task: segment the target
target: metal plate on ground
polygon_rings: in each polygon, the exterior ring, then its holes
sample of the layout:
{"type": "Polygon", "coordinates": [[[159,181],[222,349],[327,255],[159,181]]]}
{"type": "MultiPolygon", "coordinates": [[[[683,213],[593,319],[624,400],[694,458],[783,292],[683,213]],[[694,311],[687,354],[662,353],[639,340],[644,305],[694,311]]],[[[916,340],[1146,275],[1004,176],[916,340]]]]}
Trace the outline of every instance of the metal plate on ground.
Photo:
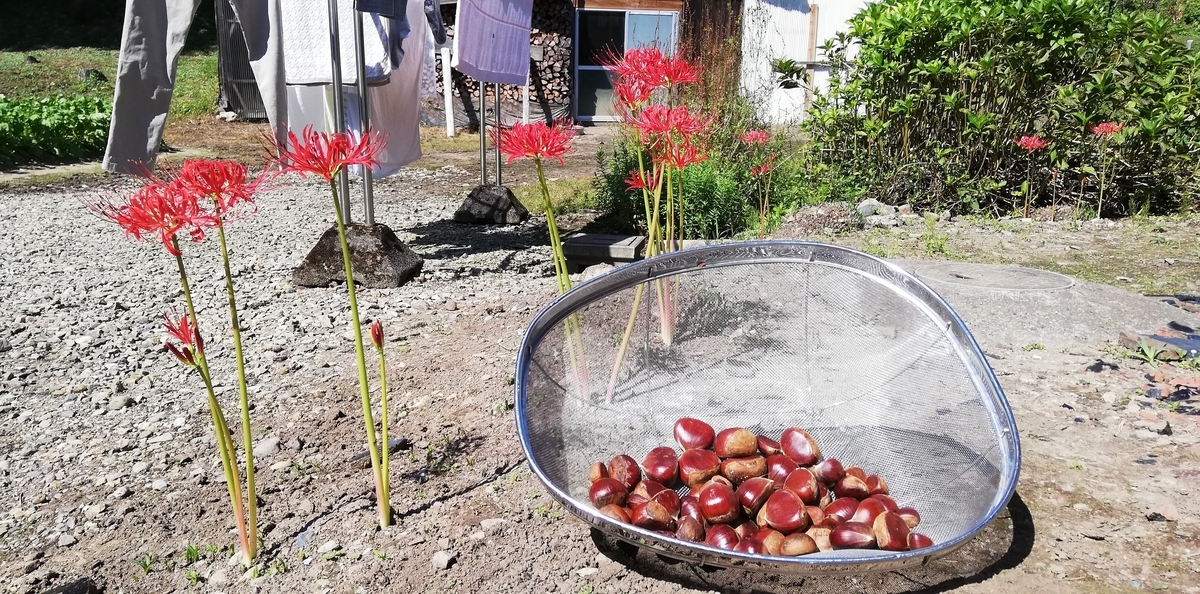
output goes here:
{"type": "Polygon", "coordinates": [[[915,269],[916,275],[926,281],[1000,291],[1049,291],[1066,289],[1074,286],[1075,282],[1071,277],[1047,271],[1016,266],[982,264],[955,262],[939,262],[918,265],[915,269]]]}

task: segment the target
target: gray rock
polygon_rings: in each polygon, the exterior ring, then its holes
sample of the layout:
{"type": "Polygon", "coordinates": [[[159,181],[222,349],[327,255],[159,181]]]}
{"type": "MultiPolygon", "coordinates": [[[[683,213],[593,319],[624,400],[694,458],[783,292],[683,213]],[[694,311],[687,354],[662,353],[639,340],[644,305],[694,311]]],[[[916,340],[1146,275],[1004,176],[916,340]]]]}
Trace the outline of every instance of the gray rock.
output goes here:
{"type": "Polygon", "coordinates": [[[593,279],[606,273],[614,269],[614,265],[606,263],[601,263],[586,267],[581,274],[581,282],[593,279]]]}
{"type": "Polygon", "coordinates": [[[166,489],[168,485],[167,480],[159,479],[154,481],[150,485],[151,489],[158,490],[162,490],[166,489]]]}
{"type": "MultiPolygon", "coordinates": [[[[424,260],[404,244],[389,227],[381,224],[372,225],[352,224],[346,227],[347,237],[356,283],[371,288],[392,288],[402,286],[421,271],[424,260]]],[[[346,282],[339,238],[336,226],[327,230],[305,258],[302,264],[293,271],[293,283],[305,287],[324,287],[336,282],[346,282]]]]}
{"type": "Polygon", "coordinates": [[[11,350],[11,345],[8,341],[4,339],[0,339],[0,353],[5,352],[11,350]]]}
{"type": "Polygon", "coordinates": [[[224,585],[228,583],[228,578],[226,568],[217,568],[208,576],[207,581],[208,585],[215,587],[224,585]]]}
{"type": "Polygon", "coordinates": [[[457,311],[457,303],[452,300],[448,300],[442,304],[442,309],[445,311],[457,311]]]}
{"type": "Polygon", "coordinates": [[[478,224],[517,224],[523,222],[529,218],[529,212],[519,201],[509,188],[490,184],[478,186],[469,193],[454,215],[454,221],[459,223],[478,224]]]}
{"type": "Polygon", "coordinates": [[[139,474],[145,472],[148,468],[148,464],[144,462],[138,462],[133,465],[132,470],[133,474],[139,474]]]}
{"type": "Polygon", "coordinates": [[[323,554],[331,552],[340,549],[341,545],[337,541],[330,540],[321,545],[317,550],[317,554],[323,554]]]}
{"type": "Polygon", "coordinates": [[[104,82],[108,80],[106,76],[99,70],[92,68],[82,68],[78,70],[78,76],[81,81],[104,82]]]}
{"type": "Polygon", "coordinates": [[[102,503],[94,505],[84,508],[84,515],[86,519],[93,520],[100,516],[106,509],[106,505],[102,503]]]}
{"type": "Polygon", "coordinates": [[[869,229],[872,228],[886,228],[898,226],[899,222],[894,215],[871,215],[863,218],[864,227],[869,229]]]}
{"type": "Polygon", "coordinates": [[[864,219],[871,216],[877,215],[884,216],[888,216],[896,214],[897,210],[895,207],[884,204],[874,199],[868,199],[859,203],[856,208],[860,216],[864,219]]]}
{"type": "Polygon", "coordinates": [[[70,546],[77,543],[77,539],[73,536],[69,534],[62,534],[57,541],[57,545],[60,547],[65,547],[70,546]]]}
{"type": "Polygon", "coordinates": [[[254,456],[259,457],[267,457],[272,456],[279,452],[280,446],[280,439],[276,436],[268,436],[255,445],[253,449],[254,456]]]}
{"type": "Polygon", "coordinates": [[[129,496],[131,493],[130,489],[124,486],[120,486],[111,493],[110,497],[117,499],[120,499],[129,496]]]}
{"type": "Polygon", "coordinates": [[[454,553],[444,550],[440,550],[435,552],[432,558],[432,563],[435,569],[446,570],[454,563],[456,557],[454,553]]]}
{"type": "Polygon", "coordinates": [[[1160,420],[1152,421],[1143,419],[1135,422],[1134,427],[1137,429],[1143,429],[1158,435],[1172,435],[1173,431],[1168,421],[1166,420],[1160,420]]]}
{"type": "Polygon", "coordinates": [[[110,410],[116,411],[132,405],[134,403],[134,399],[127,395],[117,394],[119,395],[114,395],[109,399],[108,408],[110,410]]]}
{"type": "Polygon", "coordinates": [[[488,518],[490,519],[485,519],[480,522],[480,527],[488,531],[501,526],[509,522],[505,519],[499,518],[488,518]]]}

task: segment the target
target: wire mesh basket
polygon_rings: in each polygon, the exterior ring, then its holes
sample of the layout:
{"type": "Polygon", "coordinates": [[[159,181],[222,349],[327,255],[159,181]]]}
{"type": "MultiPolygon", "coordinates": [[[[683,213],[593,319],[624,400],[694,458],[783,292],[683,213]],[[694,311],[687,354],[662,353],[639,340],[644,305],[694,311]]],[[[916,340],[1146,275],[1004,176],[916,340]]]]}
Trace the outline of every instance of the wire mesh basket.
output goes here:
{"type": "Polygon", "coordinates": [[[934,291],[906,271],[868,255],[840,247],[806,242],[752,242],[691,249],[627,265],[575,288],[542,310],[527,329],[518,357],[515,408],[520,438],[533,471],[565,508],[603,532],[667,556],[701,564],[783,573],[837,574],[889,571],[926,563],[963,545],[1006,505],[1017,481],[1020,458],[1018,436],[1010,409],[994,375],[964,323],[934,291]],[[625,453],[639,461],[653,447],[674,444],[673,425],[679,417],[699,417],[717,429],[742,426],[757,434],[777,436],[788,426],[804,427],[817,439],[823,453],[885,477],[899,506],[914,506],[923,513],[920,530],[936,544],[917,551],[837,550],[796,557],[752,555],[669,538],[601,515],[588,501],[589,465],[625,453]]]}

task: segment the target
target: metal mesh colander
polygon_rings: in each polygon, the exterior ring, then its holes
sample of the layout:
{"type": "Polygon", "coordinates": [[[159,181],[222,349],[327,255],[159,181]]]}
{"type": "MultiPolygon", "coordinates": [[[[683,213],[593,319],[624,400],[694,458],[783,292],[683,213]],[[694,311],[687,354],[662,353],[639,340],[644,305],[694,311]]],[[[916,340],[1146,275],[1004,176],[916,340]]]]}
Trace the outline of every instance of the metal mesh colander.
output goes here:
{"type": "Polygon", "coordinates": [[[998,513],[1013,492],[1019,467],[1019,442],[1010,409],[991,370],[963,322],[940,297],[911,274],[873,257],[840,247],[802,242],[755,242],[694,249],[630,264],[576,288],[539,312],[524,337],[517,362],[516,411],[519,433],[532,469],[563,506],[602,531],[669,556],[706,564],[782,572],[839,573],[893,570],[922,563],[960,547],[998,513]],[[654,446],[673,445],[673,422],[685,416],[703,419],[716,428],[739,426],[776,438],[787,426],[805,427],[818,441],[824,455],[886,478],[899,505],[916,507],[923,515],[919,531],[933,538],[936,546],[915,552],[835,551],[799,557],[763,557],[672,540],[601,515],[588,503],[588,466],[624,452],[639,460],[654,446]],[[663,333],[663,303],[672,303],[674,327],[663,333]],[[637,307],[624,357],[617,356],[636,301],[637,307]]]}

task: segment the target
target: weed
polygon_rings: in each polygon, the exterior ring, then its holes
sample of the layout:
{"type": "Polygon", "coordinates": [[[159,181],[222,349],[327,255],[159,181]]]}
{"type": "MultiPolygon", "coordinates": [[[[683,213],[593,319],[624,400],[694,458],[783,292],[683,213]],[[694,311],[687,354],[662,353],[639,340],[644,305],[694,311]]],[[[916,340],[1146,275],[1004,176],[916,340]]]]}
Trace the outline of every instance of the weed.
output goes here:
{"type": "Polygon", "coordinates": [[[346,555],[344,550],[340,549],[328,552],[321,557],[326,560],[334,560],[342,557],[346,555]]]}
{"type": "Polygon", "coordinates": [[[216,556],[224,549],[213,544],[207,544],[206,547],[210,557],[216,556]]]}
{"type": "Polygon", "coordinates": [[[863,251],[871,255],[881,258],[890,258],[895,255],[894,250],[891,246],[886,246],[882,243],[883,233],[877,229],[873,229],[867,233],[864,239],[863,251]]]}
{"type": "Polygon", "coordinates": [[[577,594],[594,594],[594,587],[590,584],[586,584],[578,590],[577,594]]]}
{"type": "Polygon", "coordinates": [[[926,227],[924,232],[921,236],[921,240],[924,246],[926,255],[933,256],[949,256],[950,254],[947,244],[949,237],[946,233],[940,233],[937,229],[937,220],[932,214],[928,213],[925,216],[926,227]]]}
{"type": "Polygon", "coordinates": [[[149,574],[153,569],[153,557],[151,553],[146,553],[143,557],[130,561],[143,570],[144,574],[149,574]]]}
{"type": "Polygon", "coordinates": [[[1045,346],[1043,344],[1036,342],[1032,342],[1022,347],[1022,350],[1026,351],[1045,350],[1045,346]]]}
{"type": "Polygon", "coordinates": [[[198,584],[200,577],[196,570],[189,570],[185,573],[185,577],[191,584],[198,584]]]}
{"type": "Polygon", "coordinates": [[[1182,370],[1191,371],[1200,371],[1200,357],[1187,357],[1175,363],[1176,367],[1182,370]]]}
{"type": "Polygon", "coordinates": [[[379,560],[384,561],[391,559],[391,558],[386,552],[381,549],[373,549],[372,552],[379,560]]]}
{"type": "Polygon", "coordinates": [[[189,563],[193,563],[199,560],[201,556],[201,552],[197,546],[189,544],[185,547],[184,556],[185,560],[189,563]]]}
{"type": "Polygon", "coordinates": [[[287,572],[289,568],[283,558],[276,558],[270,565],[267,571],[267,575],[279,575],[287,572]]]}
{"type": "Polygon", "coordinates": [[[1150,345],[1143,337],[1139,341],[1137,350],[1130,353],[1130,357],[1147,363],[1154,367],[1159,366],[1158,356],[1165,351],[1150,345]]]}
{"type": "Polygon", "coordinates": [[[1173,413],[1177,412],[1181,404],[1181,401],[1174,401],[1169,404],[1166,409],[1168,413],[1169,412],[1173,413]]]}
{"type": "Polygon", "coordinates": [[[1077,460],[1075,460],[1070,463],[1069,468],[1073,470],[1083,470],[1084,468],[1081,462],[1077,460]]]}

